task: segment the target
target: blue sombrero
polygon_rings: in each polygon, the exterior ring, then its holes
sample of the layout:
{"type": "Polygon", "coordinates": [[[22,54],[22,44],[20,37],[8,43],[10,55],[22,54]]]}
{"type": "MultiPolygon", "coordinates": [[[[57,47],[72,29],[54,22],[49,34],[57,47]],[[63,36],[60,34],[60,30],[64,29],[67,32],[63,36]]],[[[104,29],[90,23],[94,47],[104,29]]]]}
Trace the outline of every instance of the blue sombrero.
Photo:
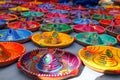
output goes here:
{"type": "Polygon", "coordinates": [[[49,12],[53,13],[57,13],[56,12],[63,14],[65,14],[69,12],[65,10],[52,10],[49,12]]]}
{"type": "Polygon", "coordinates": [[[76,24],[87,24],[91,23],[91,22],[95,24],[99,24],[99,22],[95,20],[87,19],[82,18],[78,18],[74,20],[73,23],[76,24]]]}
{"type": "Polygon", "coordinates": [[[29,40],[32,35],[32,32],[28,30],[21,29],[17,30],[15,30],[11,28],[10,29],[0,30],[0,42],[12,41],[19,42],[24,42],[28,40],[29,40]]]}

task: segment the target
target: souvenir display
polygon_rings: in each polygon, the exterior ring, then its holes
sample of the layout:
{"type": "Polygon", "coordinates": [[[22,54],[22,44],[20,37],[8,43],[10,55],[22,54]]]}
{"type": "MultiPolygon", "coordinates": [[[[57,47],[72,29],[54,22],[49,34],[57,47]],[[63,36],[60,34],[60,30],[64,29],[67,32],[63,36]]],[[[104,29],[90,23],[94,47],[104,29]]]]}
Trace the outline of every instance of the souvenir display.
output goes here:
{"type": "Polygon", "coordinates": [[[10,23],[8,25],[9,28],[12,28],[16,30],[17,29],[26,29],[31,31],[35,31],[39,29],[40,25],[38,22],[32,21],[18,21],[10,23]]]}
{"type": "Polygon", "coordinates": [[[90,70],[85,66],[87,66],[99,72],[115,74],[120,74],[119,57],[119,51],[118,47],[120,47],[120,0],[0,0],[0,68],[0,80],[18,79],[23,80],[68,80],[66,79],[75,80],[85,80],[83,79],[90,80],[104,80],[108,80],[112,77],[113,80],[117,79],[120,80],[119,77],[109,75],[106,79],[106,75],[102,75],[94,71],[90,70]],[[25,76],[16,70],[15,63],[12,65],[9,65],[17,60],[19,57],[19,60],[17,64],[18,68],[22,70],[28,77],[25,76]],[[79,57],[76,56],[80,48],[79,57]],[[87,78],[84,74],[87,75],[92,76],[87,78]],[[81,64],[81,60],[82,60],[85,65],[81,64]],[[58,49],[56,48],[62,48],[66,50],[58,49]],[[93,76],[92,72],[97,74],[93,76]],[[70,79],[75,76],[77,78],[70,79]],[[26,47],[26,53],[24,52],[26,47]],[[67,51],[71,51],[74,53],[69,52],[67,51]],[[13,74],[12,75],[7,74],[13,74]],[[39,49],[34,49],[37,48],[39,49]]]}
{"type": "Polygon", "coordinates": [[[104,33],[105,31],[104,27],[90,23],[91,24],[80,24],[73,26],[73,29],[77,32],[91,32],[104,33]]]}
{"type": "Polygon", "coordinates": [[[25,51],[25,47],[22,45],[18,43],[14,42],[0,42],[0,68],[2,66],[6,66],[16,61],[25,51]]]}
{"type": "Polygon", "coordinates": [[[53,49],[43,48],[39,48],[28,52],[27,53],[22,55],[17,64],[18,68],[24,72],[29,76],[33,78],[39,80],[37,79],[42,80],[40,79],[44,80],[46,79],[49,80],[62,80],[67,78],[76,76],[78,74],[79,70],[79,69],[81,66],[81,62],[77,56],[70,52],[62,50],[63,49],[53,49]]]}
{"type": "Polygon", "coordinates": [[[27,30],[22,29],[16,30],[15,30],[11,28],[12,29],[8,29],[0,30],[0,42],[13,41],[22,43],[27,41],[30,40],[31,35],[32,37],[32,32],[31,32],[27,30]]]}
{"type": "Polygon", "coordinates": [[[80,33],[75,36],[76,41],[80,44],[84,46],[91,45],[113,45],[117,44],[117,42],[116,38],[113,37],[109,35],[105,34],[99,34],[95,32],[85,32],[87,33],[83,32],[85,33],[80,33]]]}
{"type": "Polygon", "coordinates": [[[54,31],[50,32],[37,33],[32,36],[32,41],[38,45],[38,46],[43,47],[60,47],[61,48],[66,47],[72,44],[74,40],[75,39],[70,36],[70,35],[63,33],[61,33],[54,31]]]}
{"type": "Polygon", "coordinates": [[[72,31],[73,30],[72,26],[64,24],[45,24],[41,26],[41,30],[44,31],[51,31],[56,30],[54,31],[61,32],[68,33],[72,31]]]}
{"type": "Polygon", "coordinates": [[[119,53],[120,49],[115,47],[107,46],[88,46],[80,50],[78,54],[80,58],[83,62],[85,65],[94,70],[100,72],[108,74],[120,74],[120,70],[119,66],[120,66],[119,62],[120,58],[120,54],[119,53]]]}

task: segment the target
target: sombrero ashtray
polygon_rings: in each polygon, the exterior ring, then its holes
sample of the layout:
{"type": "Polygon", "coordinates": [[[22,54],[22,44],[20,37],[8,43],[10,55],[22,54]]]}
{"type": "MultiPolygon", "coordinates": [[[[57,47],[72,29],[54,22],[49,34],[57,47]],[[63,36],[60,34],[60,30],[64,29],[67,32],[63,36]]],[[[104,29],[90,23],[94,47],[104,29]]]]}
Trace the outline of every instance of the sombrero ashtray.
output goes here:
{"type": "Polygon", "coordinates": [[[56,17],[65,18],[69,16],[66,14],[62,14],[57,12],[55,13],[49,13],[44,16],[48,18],[54,18],[56,17]]]}
{"type": "Polygon", "coordinates": [[[120,61],[120,53],[119,55],[120,50],[119,48],[108,46],[88,46],[80,50],[78,56],[79,54],[80,59],[82,60],[85,65],[94,70],[100,72],[108,74],[120,74],[120,63],[119,65],[120,61]]]}
{"type": "Polygon", "coordinates": [[[91,19],[83,18],[76,18],[78,19],[74,19],[73,22],[75,24],[88,24],[92,22],[94,24],[99,24],[99,22],[95,20],[91,19]]]}
{"type": "Polygon", "coordinates": [[[56,6],[55,9],[62,10],[70,10],[70,6],[68,5],[62,4],[60,4],[56,6]]]}
{"type": "Polygon", "coordinates": [[[105,32],[105,31],[104,27],[97,25],[93,24],[89,23],[91,24],[80,24],[73,26],[73,29],[77,32],[95,32],[100,33],[100,34],[105,32]]]}
{"type": "Polygon", "coordinates": [[[10,29],[6,29],[0,30],[0,42],[13,41],[22,43],[27,41],[30,40],[31,35],[32,37],[32,32],[31,32],[28,30],[21,29],[15,30],[11,28],[10,29]]]}
{"type": "Polygon", "coordinates": [[[74,40],[74,38],[73,38],[69,35],[67,34],[54,31],[50,32],[37,33],[32,36],[32,41],[38,45],[42,47],[58,47],[63,48],[61,47],[66,47],[72,44],[74,40]]]}
{"type": "Polygon", "coordinates": [[[53,49],[43,48],[40,48],[33,50],[22,55],[22,56],[19,60],[17,65],[20,70],[21,70],[31,77],[37,80],[61,80],[78,75],[79,69],[81,66],[81,62],[78,57],[70,52],[59,49],[53,49]]]}
{"type": "Polygon", "coordinates": [[[68,33],[72,31],[73,30],[72,26],[64,24],[45,24],[41,26],[41,30],[44,31],[51,31],[56,30],[54,31],[61,32],[68,33]]]}
{"type": "Polygon", "coordinates": [[[31,31],[35,31],[39,29],[40,25],[38,22],[33,21],[29,20],[30,21],[18,21],[9,23],[8,26],[10,28],[12,28],[16,30],[17,29],[26,29],[31,31]]]}
{"type": "Polygon", "coordinates": [[[53,18],[46,18],[45,17],[44,22],[49,23],[54,23],[61,24],[59,23],[66,24],[71,24],[72,22],[72,20],[68,18],[62,18],[57,17],[53,18]]]}
{"type": "Polygon", "coordinates": [[[0,42],[0,68],[2,66],[6,66],[16,61],[25,51],[25,47],[22,45],[18,43],[14,42],[0,42]]]}
{"type": "Polygon", "coordinates": [[[105,34],[99,34],[95,32],[83,32],[85,33],[81,33],[77,34],[75,38],[78,43],[84,45],[82,46],[95,45],[113,45],[117,44],[117,42],[116,38],[113,37],[109,35],[105,34]]]}
{"type": "Polygon", "coordinates": [[[18,18],[16,15],[12,14],[7,14],[1,13],[0,16],[0,20],[4,20],[11,21],[17,20],[18,18]]]}

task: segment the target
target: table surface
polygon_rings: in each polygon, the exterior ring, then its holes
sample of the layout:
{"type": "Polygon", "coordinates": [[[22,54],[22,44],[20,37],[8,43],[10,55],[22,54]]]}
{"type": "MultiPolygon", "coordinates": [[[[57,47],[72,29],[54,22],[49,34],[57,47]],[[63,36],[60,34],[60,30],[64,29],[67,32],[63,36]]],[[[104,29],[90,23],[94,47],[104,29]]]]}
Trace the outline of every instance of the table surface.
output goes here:
{"type": "MultiPolygon", "coordinates": [[[[83,64],[81,70],[80,68],[79,72],[78,76],[77,76],[73,78],[67,79],[70,80],[120,80],[120,75],[110,75],[101,73],[94,71],[87,67],[83,64]]],[[[5,67],[0,67],[0,80],[9,80],[7,79],[14,80],[33,80],[35,79],[31,79],[16,67],[17,60],[16,62],[12,64],[5,67]]],[[[72,45],[66,48],[63,49],[71,52],[72,52],[77,55],[79,50],[84,47],[78,44],[79,43],[74,42],[72,45]]],[[[32,41],[28,41],[30,42],[27,42],[23,44],[26,48],[26,52],[30,51],[36,48],[38,48],[38,46],[36,46],[32,41]]],[[[73,31],[70,35],[74,37],[75,37],[76,33],[74,32],[73,31]]],[[[116,47],[119,47],[119,45],[116,45],[116,47]]],[[[38,30],[37,32],[39,32],[38,30]]],[[[36,33],[35,31],[34,33],[36,33]]]]}

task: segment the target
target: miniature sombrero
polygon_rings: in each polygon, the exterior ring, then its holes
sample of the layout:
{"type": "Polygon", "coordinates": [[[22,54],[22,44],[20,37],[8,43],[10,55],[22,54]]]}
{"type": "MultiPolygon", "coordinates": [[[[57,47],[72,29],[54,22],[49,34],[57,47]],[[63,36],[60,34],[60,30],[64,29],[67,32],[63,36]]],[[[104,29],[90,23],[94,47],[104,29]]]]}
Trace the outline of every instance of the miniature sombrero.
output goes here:
{"type": "Polygon", "coordinates": [[[92,22],[94,24],[99,24],[99,22],[95,20],[88,19],[82,18],[78,18],[74,20],[73,23],[76,24],[88,24],[92,22]]]}
{"type": "Polygon", "coordinates": [[[86,5],[87,8],[92,9],[96,9],[96,10],[101,6],[94,5],[96,6],[91,5],[93,6],[89,5],[86,5]]]}
{"type": "Polygon", "coordinates": [[[23,4],[20,6],[25,7],[31,9],[33,9],[39,6],[38,4],[32,3],[25,3],[27,4],[23,4]]]}
{"type": "Polygon", "coordinates": [[[65,10],[52,10],[49,12],[53,13],[57,13],[56,12],[63,14],[67,14],[69,12],[65,10]]]}
{"type": "Polygon", "coordinates": [[[80,13],[80,15],[85,14],[89,14],[88,11],[75,10],[71,10],[70,13],[70,15],[78,15],[76,14],[80,13]]]}
{"type": "Polygon", "coordinates": [[[47,8],[48,10],[53,9],[55,5],[50,3],[43,3],[45,4],[40,4],[39,7],[42,8],[47,8]]]}
{"type": "Polygon", "coordinates": [[[120,14],[120,10],[111,10],[110,9],[109,14],[115,16],[119,14],[120,14]]]}
{"type": "Polygon", "coordinates": [[[43,8],[37,7],[34,9],[32,9],[36,12],[38,12],[47,13],[49,10],[47,8],[43,8]]]}
{"type": "Polygon", "coordinates": [[[73,6],[72,9],[75,10],[88,10],[88,8],[81,6],[73,6]]]}
{"type": "Polygon", "coordinates": [[[78,54],[81,60],[82,60],[85,65],[94,70],[100,72],[110,74],[120,74],[120,63],[119,65],[120,61],[120,53],[119,55],[120,50],[119,48],[108,46],[88,46],[80,50],[78,54]]]}
{"type": "Polygon", "coordinates": [[[57,23],[60,24],[58,23],[68,24],[72,23],[72,20],[68,18],[60,18],[56,17],[54,18],[46,18],[45,17],[44,22],[49,23],[57,23]]]}
{"type": "Polygon", "coordinates": [[[44,31],[53,31],[54,30],[58,32],[62,32],[67,33],[71,32],[73,28],[71,28],[73,27],[65,24],[45,24],[41,26],[41,30],[44,31]]]}
{"type": "Polygon", "coordinates": [[[120,44],[120,33],[118,36],[117,34],[117,39],[120,44]]]}
{"type": "Polygon", "coordinates": [[[53,32],[49,32],[37,33],[32,36],[32,41],[41,47],[62,47],[60,48],[66,47],[72,44],[74,40],[74,38],[73,38],[67,34],[63,33],[58,33],[60,32],[51,31],[53,32]]]}
{"type": "Polygon", "coordinates": [[[15,30],[11,28],[11,29],[0,30],[0,42],[13,41],[18,42],[22,42],[20,43],[25,42],[29,40],[30,40],[30,38],[32,34],[33,33],[27,30],[22,29],[16,30],[15,30]]]}
{"type": "Polygon", "coordinates": [[[58,4],[55,8],[55,9],[64,10],[70,10],[70,6],[63,4],[58,4]]]}
{"type": "Polygon", "coordinates": [[[17,7],[9,8],[10,11],[21,11],[19,12],[25,11],[29,11],[29,8],[18,6],[17,7]]]}
{"type": "Polygon", "coordinates": [[[75,18],[79,18],[84,17],[81,15],[84,15],[89,16],[89,12],[87,11],[74,10],[71,10],[70,12],[70,16],[68,17],[75,19],[75,18]]]}
{"type": "Polygon", "coordinates": [[[17,60],[25,51],[25,47],[22,45],[18,43],[14,42],[0,42],[0,67],[3,66],[9,65],[10,64],[17,60]]]}
{"type": "Polygon", "coordinates": [[[29,75],[29,77],[31,77],[38,80],[38,79],[40,80],[40,79],[44,80],[48,79],[46,80],[61,80],[78,75],[79,69],[81,66],[81,62],[77,56],[70,52],[62,50],[63,49],[54,49],[42,48],[38,48],[40,49],[36,49],[26,53],[27,54],[23,54],[21,58],[19,60],[17,64],[18,68],[29,75]]]}
{"type": "Polygon", "coordinates": [[[77,32],[91,32],[104,33],[105,31],[104,27],[98,25],[92,24],[80,24],[73,26],[73,29],[77,32]]]}
{"type": "Polygon", "coordinates": [[[93,19],[100,20],[109,19],[113,19],[114,17],[115,16],[108,15],[98,14],[94,14],[93,17],[93,19]]]}
{"type": "Polygon", "coordinates": [[[115,17],[115,19],[119,19],[120,21],[120,14],[117,14],[115,17]]]}
{"type": "Polygon", "coordinates": [[[111,5],[104,6],[105,9],[108,10],[114,10],[112,9],[116,10],[120,10],[120,6],[119,5],[115,5],[111,4],[111,5]]]}
{"type": "Polygon", "coordinates": [[[44,16],[44,14],[40,12],[35,12],[31,11],[33,12],[30,11],[28,12],[24,12],[20,15],[27,17],[39,17],[44,16]]]}
{"type": "Polygon", "coordinates": [[[77,34],[75,38],[77,42],[83,45],[83,46],[90,45],[115,45],[117,42],[116,38],[113,37],[109,35],[105,34],[99,34],[95,32],[87,32],[85,33],[81,33],[77,34]]]}
{"type": "Polygon", "coordinates": [[[47,18],[54,18],[56,17],[65,18],[69,16],[66,14],[62,14],[57,12],[55,13],[49,13],[45,15],[47,18]]]}
{"type": "Polygon", "coordinates": [[[32,21],[15,21],[17,22],[12,22],[8,24],[8,27],[11,28],[16,29],[14,30],[19,29],[26,29],[31,31],[35,31],[39,29],[40,25],[38,22],[32,21]]]}
{"type": "Polygon", "coordinates": [[[20,0],[14,0],[9,3],[19,6],[21,6],[22,4],[26,4],[29,3],[23,0],[22,1],[20,0]]]}
{"type": "Polygon", "coordinates": [[[22,16],[26,17],[27,20],[31,20],[39,22],[42,22],[43,20],[43,18],[44,14],[40,12],[33,12],[29,11],[31,12],[24,12],[23,11],[22,16]]]}
{"type": "Polygon", "coordinates": [[[120,20],[119,19],[115,19],[109,20],[111,19],[107,20],[109,19],[103,19],[105,20],[100,20],[99,23],[105,27],[112,26],[116,27],[119,26],[120,26],[120,20]]]}
{"type": "Polygon", "coordinates": [[[0,13],[0,20],[2,20],[13,21],[19,18],[15,15],[13,14],[6,14],[2,13],[1,15],[0,13]]]}
{"type": "Polygon", "coordinates": [[[113,26],[108,26],[110,27],[106,27],[106,32],[111,35],[116,37],[116,36],[120,34],[120,26],[115,27],[113,26]]]}
{"type": "Polygon", "coordinates": [[[7,21],[8,20],[0,20],[0,28],[6,27],[7,21]]]}
{"type": "Polygon", "coordinates": [[[12,4],[6,3],[1,5],[0,6],[0,10],[4,10],[10,8],[17,6],[12,4]]]}
{"type": "Polygon", "coordinates": [[[90,10],[90,14],[93,14],[91,15],[96,14],[102,14],[107,15],[108,13],[109,12],[104,10],[104,9],[99,8],[96,10],[97,9],[90,10]]]}

